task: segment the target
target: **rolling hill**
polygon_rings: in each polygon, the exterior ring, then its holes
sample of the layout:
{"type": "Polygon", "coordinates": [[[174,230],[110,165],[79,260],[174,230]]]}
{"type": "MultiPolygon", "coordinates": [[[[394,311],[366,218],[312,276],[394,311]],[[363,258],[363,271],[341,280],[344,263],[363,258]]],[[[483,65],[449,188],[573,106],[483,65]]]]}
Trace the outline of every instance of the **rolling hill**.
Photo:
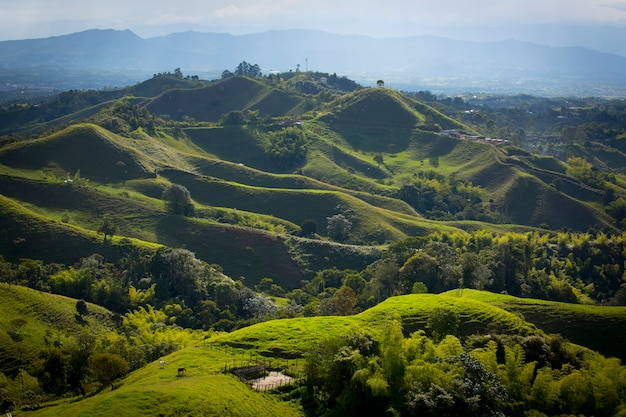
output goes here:
{"type": "MultiPolygon", "coordinates": [[[[328,93],[330,98],[308,113],[300,103],[310,99],[294,90],[239,76],[209,83],[162,75],[120,92],[121,101],[110,101],[111,96],[94,97],[91,92],[75,92],[70,114],[57,115],[65,120],[88,118],[38,138],[4,142],[0,149],[4,206],[17,213],[16,206],[43,222],[37,233],[48,234],[77,227],[92,240],[104,214],[114,215],[120,236],[168,246],[185,246],[206,261],[222,265],[229,276],[249,278],[251,285],[270,275],[287,288],[293,288],[316,271],[336,264],[360,270],[380,254],[379,245],[438,230],[492,230],[545,228],[579,230],[598,229],[615,230],[610,218],[597,207],[604,193],[567,176],[561,164],[524,157],[501,146],[438,135],[438,129],[472,130],[437,110],[399,92],[382,88],[328,93]],[[418,173],[463,181],[483,190],[475,210],[498,213],[501,223],[468,221],[449,215],[447,223],[426,218],[398,195],[401,188],[416,181],[418,173]],[[266,155],[272,133],[284,129],[283,120],[296,121],[306,140],[306,157],[293,166],[281,166],[266,155]],[[188,114],[197,118],[194,126],[182,127],[176,137],[163,119],[151,127],[115,133],[102,127],[138,123],[108,109],[126,103],[118,108],[150,110],[176,119],[188,114]],[[187,187],[198,209],[196,219],[178,218],[165,212],[161,197],[165,188],[174,183],[187,187]],[[240,126],[223,126],[215,123],[223,114],[236,110],[259,110],[259,115],[279,117],[240,126]],[[351,224],[350,234],[342,242],[328,243],[327,218],[342,214],[351,224]],[[309,243],[296,235],[302,222],[314,220],[320,240],[309,243]],[[341,260],[341,244],[360,245],[353,260],[341,260]],[[103,106],[96,114],[80,115],[92,106],[103,106]],[[553,188],[556,177],[561,181],[560,191],[553,188]],[[58,223],[65,215],[70,223],[58,223]]],[[[5,233],[6,255],[11,258],[43,256],[12,244],[33,233],[28,222],[14,221],[5,233]]],[[[68,250],[61,245],[45,254],[46,260],[68,262],[68,250]]],[[[319,73],[297,75],[323,88],[319,73]]],[[[105,251],[114,258],[114,248],[84,246],[90,250],[105,251]]]]}
{"type": "Polygon", "coordinates": [[[289,115],[300,102],[301,98],[294,94],[270,88],[259,82],[248,78],[238,77],[232,77],[199,89],[171,89],[150,100],[145,106],[148,110],[158,115],[167,115],[176,120],[182,120],[183,116],[190,117],[197,120],[217,122],[225,114],[233,110],[252,111],[258,111],[260,117],[289,115]]]}
{"type": "MultiPolygon", "coordinates": [[[[364,348],[343,350],[331,360],[359,366],[359,378],[370,372],[365,385],[381,396],[440,366],[459,370],[439,354],[447,349],[460,361],[463,349],[489,361],[484,369],[507,380],[518,409],[532,395],[516,392],[518,386],[533,392],[534,363],[553,363],[545,357],[556,357],[549,378],[562,397],[561,381],[606,364],[614,373],[587,375],[596,395],[622,371],[617,360],[601,358],[596,352],[623,360],[625,307],[558,303],[466,289],[437,294],[421,292],[469,286],[577,302],[624,303],[622,225],[615,214],[626,195],[622,156],[616,147],[571,143],[568,152],[583,152],[587,159],[608,159],[590,172],[596,183],[571,172],[571,162],[529,153],[503,140],[492,140],[464,122],[465,112],[447,112],[394,89],[356,87],[334,74],[298,71],[254,78],[234,76],[211,82],[167,73],[126,88],[103,91],[67,91],[49,102],[0,110],[0,190],[0,266],[4,281],[34,286],[43,292],[0,282],[0,360],[10,377],[0,374],[0,394],[13,380],[50,382],[55,360],[81,345],[80,337],[90,335],[93,350],[126,358],[131,372],[118,381],[81,377],[92,385],[88,397],[58,397],[40,409],[33,392],[20,415],[226,415],[309,415],[311,405],[301,384],[272,395],[257,392],[224,369],[258,360],[299,375],[309,354],[329,340],[363,335],[364,348]],[[78,300],[45,293],[65,288],[86,299],[102,298],[117,314],[90,303],[81,314],[78,300]],[[459,320],[451,338],[439,333],[431,320],[441,310],[459,320]],[[193,210],[176,212],[166,197],[171,190],[180,190],[193,210]],[[389,363],[403,363],[405,353],[407,373],[390,385],[389,363]],[[384,346],[377,357],[369,354],[391,340],[391,332],[399,327],[395,339],[396,353],[384,346]],[[168,363],[161,369],[154,360],[161,357],[168,363]],[[525,349],[536,354],[526,364],[525,349]]],[[[71,47],[81,49],[93,41],[76,34],[71,47]]],[[[574,408],[552,408],[545,413],[576,414],[574,408]]],[[[136,47],[143,42],[129,32],[122,38],[136,47]]],[[[59,393],[86,392],[69,382],[59,393]]],[[[351,387],[359,382],[346,367],[351,387]]],[[[121,53],[122,44],[102,54],[121,53]]]]}
{"type": "Polygon", "coordinates": [[[533,299],[522,299],[502,294],[495,294],[471,290],[455,291],[446,292],[446,295],[472,299],[493,305],[518,315],[548,333],[559,334],[571,342],[596,350],[607,356],[619,357],[622,361],[626,360],[626,355],[622,347],[626,340],[620,329],[624,328],[625,307],[607,306],[581,305],[550,302],[533,299]]]}
{"type": "MultiPolygon", "coordinates": [[[[567,329],[572,322],[582,321],[590,330],[589,318],[595,317],[595,324],[622,323],[626,318],[624,308],[573,306],[569,308],[558,303],[496,295],[484,292],[463,290],[440,295],[428,294],[393,297],[373,308],[351,317],[316,317],[275,320],[257,324],[230,333],[218,334],[190,345],[165,357],[165,366],[161,369],[156,361],[136,370],[117,382],[115,390],[107,389],[81,399],[62,400],[31,411],[23,410],[20,415],[37,417],[63,414],[82,415],[109,415],[113,412],[124,412],[136,415],[225,415],[247,416],[258,415],[304,415],[302,408],[294,402],[285,401],[288,397],[261,393],[252,389],[249,384],[224,371],[228,366],[244,365],[261,360],[279,369],[290,369],[292,374],[298,374],[306,354],[312,346],[336,336],[363,333],[371,334],[375,340],[381,340],[391,320],[401,320],[405,334],[427,329],[426,323],[433,309],[444,307],[456,313],[460,318],[459,335],[500,334],[532,338],[543,334],[543,328],[559,320],[567,329]],[[520,317],[520,310],[526,314],[538,308],[542,311],[529,322],[520,317]],[[186,366],[187,373],[179,377],[175,370],[186,366]]],[[[0,323],[5,329],[12,318],[19,316],[28,321],[21,333],[35,339],[39,337],[33,329],[43,329],[52,324],[55,332],[67,331],[66,326],[77,325],[72,313],[75,301],[18,287],[1,285],[0,299],[11,302],[15,309],[5,309],[0,317],[0,323]]],[[[83,328],[93,329],[98,338],[113,330],[89,317],[83,328]]],[[[604,349],[617,351],[623,342],[605,337],[604,349]]],[[[585,342],[593,342],[593,335],[580,332],[579,348],[584,350],[585,342]]],[[[90,310],[105,317],[107,313],[90,304],[90,310]]]]}

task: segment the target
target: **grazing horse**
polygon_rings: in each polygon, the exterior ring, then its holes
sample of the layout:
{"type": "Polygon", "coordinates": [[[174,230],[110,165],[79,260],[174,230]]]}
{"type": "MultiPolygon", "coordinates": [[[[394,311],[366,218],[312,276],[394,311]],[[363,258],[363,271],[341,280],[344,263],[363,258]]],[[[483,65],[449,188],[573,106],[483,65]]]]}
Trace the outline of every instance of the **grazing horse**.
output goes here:
{"type": "Polygon", "coordinates": [[[161,360],[159,363],[160,368],[163,369],[166,363],[166,361],[165,360],[161,360]]]}
{"type": "Polygon", "coordinates": [[[186,372],[186,368],[185,367],[181,367],[179,368],[178,369],[178,376],[184,376],[186,372]]]}

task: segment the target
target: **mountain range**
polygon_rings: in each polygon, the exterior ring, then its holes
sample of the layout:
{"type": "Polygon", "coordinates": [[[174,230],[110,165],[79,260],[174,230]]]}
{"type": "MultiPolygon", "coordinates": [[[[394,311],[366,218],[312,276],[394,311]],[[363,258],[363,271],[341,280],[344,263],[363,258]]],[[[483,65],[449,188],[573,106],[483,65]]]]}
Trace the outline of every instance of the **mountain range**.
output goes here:
{"type": "Polygon", "coordinates": [[[223,70],[231,70],[243,61],[258,64],[264,73],[294,71],[318,70],[347,76],[364,85],[375,85],[380,78],[390,87],[405,90],[512,92],[529,92],[546,95],[586,95],[617,96],[624,93],[626,82],[626,57],[583,47],[558,47],[513,39],[498,41],[462,41],[428,35],[400,38],[375,38],[353,35],[340,35],[311,30],[279,30],[238,36],[222,33],[179,32],[164,36],[145,39],[128,30],[94,30],[40,39],[0,41],[0,84],[17,86],[30,85],[61,88],[101,88],[105,86],[122,86],[142,80],[151,75],[176,68],[207,78],[219,78],[223,70]]]}

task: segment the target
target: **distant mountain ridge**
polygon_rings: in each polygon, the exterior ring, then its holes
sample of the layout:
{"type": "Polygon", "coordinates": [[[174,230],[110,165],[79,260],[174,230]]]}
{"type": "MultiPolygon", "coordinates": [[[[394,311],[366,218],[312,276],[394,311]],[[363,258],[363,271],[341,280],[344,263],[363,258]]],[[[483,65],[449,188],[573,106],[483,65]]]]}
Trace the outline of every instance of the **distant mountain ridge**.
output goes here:
{"type": "Polygon", "coordinates": [[[82,71],[94,80],[92,88],[101,88],[104,74],[119,73],[119,87],[133,80],[138,81],[154,73],[180,68],[186,73],[198,74],[206,78],[218,78],[224,69],[231,70],[244,60],[259,65],[265,74],[272,70],[287,71],[319,70],[348,76],[365,85],[374,85],[378,79],[384,79],[391,87],[416,91],[422,89],[452,89],[470,91],[554,93],[588,95],[618,95],[626,92],[626,57],[580,47],[553,47],[515,40],[492,42],[471,42],[424,35],[411,37],[380,39],[354,35],[339,35],[310,30],[279,30],[238,36],[220,33],[182,32],[160,37],[144,39],[129,30],[92,30],[48,38],[7,41],[0,42],[0,83],[15,83],[17,79],[28,79],[33,83],[43,85],[52,78],[45,71],[53,72],[57,85],[64,86],[69,78],[75,79],[82,71]]]}

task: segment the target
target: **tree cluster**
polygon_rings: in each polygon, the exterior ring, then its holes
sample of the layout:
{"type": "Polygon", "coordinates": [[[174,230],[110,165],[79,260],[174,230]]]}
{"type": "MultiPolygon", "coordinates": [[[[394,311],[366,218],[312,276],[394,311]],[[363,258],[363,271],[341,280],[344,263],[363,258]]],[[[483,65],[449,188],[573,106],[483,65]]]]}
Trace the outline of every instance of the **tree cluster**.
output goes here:
{"type": "Polygon", "coordinates": [[[254,78],[261,78],[262,74],[261,70],[258,64],[253,64],[243,61],[235,68],[234,73],[228,70],[224,70],[221,75],[222,79],[229,78],[235,76],[242,76],[254,78]]]}
{"type": "Polygon", "coordinates": [[[195,210],[192,202],[191,195],[187,188],[178,184],[172,184],[165,189],[161,198],[165,201],[168,212],[175,215],[193,216],[195,210]]]}
{"type": "Polygon", "coordinates": [[[306,133],[301,129],[296,127],[288,127],[272,132],[267,134],[268,142],[265,148],[265,155],[276,164],[279,168],[284,169],[292,167],[303,161],[305,158],[308,150],[306,133]]]}
{"type": "Polygon", "coordinates": [[[477,220],[491,222],[496,221],[497,214],[491,211],[489,205],[484,200],[485,190],[472,184],[463,182],[453,178],[449,178],[431,171],[420,171],[414,175],[414,181],[403,185],[397,192],[397,197],[406,202],[426,218],[437,220],[477,220]]]}
{"type": "Polygon", "coordinates": [[[46,332],[43,345],[24,346],[24,342],[15,341],[11,344],[4,344],[0,359],[0,412],[5,412],[18,408],[38,407],[40,403],[71,395],[85,396],[106,386],[115,387],[115,381],[128,372],[138,369],[159,358],[196,341],[202,337],[202,333],[189,331],[172,324],[170,319],[165,313],[150,306],[138,308],[123,315],[117,323],[111,322],[108,316],[90,312],[89,308],[82,310],[84,303],[79,301],[76,306],[84,330],[51,329],[46,332]],[[102,334],[91,333],[88,321],[95,321],[108,323],[109,330],[102,334]]]}
{"type": "Polygon", "coordinates": [[[154,115],[144,108],[137,105],[126,99],[123,99],[118,101],[112,106],[91,117],[89,121],[99,125],[112,132],[125,136],[130,136],[132,132],[141,129],[151,135],[155,135],[159,126],[164,126],[164,121],[154,115]]]}
{"type": "Polygon", "coordinates": [[[59,264],[45,264],[41,261],[23,260],[18,264],[1,261],[2,281],[63,295],[101,305],[120,314],[139,307],[153,306],[163,311],[168,318],[167,323],[189,328],[204,329],[228,330],[271,317],[278,309],[269,298],[256,293],[239,281],[235,281],[222,273],[219,267],[209,265],[197,259],[193,253],[184,249],[162,249],[150,254],[140,252],[129,245],[122,249],[125,253],[118,265],[106,262],[102,256],[94,255],[83,259],[75,265],[67,267],[59,264]]]}
{"type": "Polygon", "coordinates": [[[554,235],[535,233],[509,233],[499,235],[484,230],[471,233],[437,233],[422,237],[410,238],[392,244],[383,257],[362,271],[328,269],[320,271],[311,279],[303,282],[300,288],[288,292],[284,295],[294,303],[301,306],[304,315],[350,314],[367,309],[391,296],[424,292],[438,293],[457,288],[470,288],[533,298],[574,303],[626,305],[626,287],[623,257],[626,241],[623,235],[559,233],[554,235]]]}
{"type": "Polygon", "coordinates": [[[339,416],[352,415],[434,416],[473,416],[586,415],[611,416],[625,408],[626,370],[617,360],[604,358],[596,354],[583,354],[566,345],[558,337],[536,336],[474,336],[462,341],[451,334],[435,341],[420,330],[405,338],[398,320],[392,320],[387,324],[385,334],[378,340],[367,334],[349,334],[322,341],[308,352],[306,366],[306,384],[301,394],[304,410],[313,415],[339,416]]]}

